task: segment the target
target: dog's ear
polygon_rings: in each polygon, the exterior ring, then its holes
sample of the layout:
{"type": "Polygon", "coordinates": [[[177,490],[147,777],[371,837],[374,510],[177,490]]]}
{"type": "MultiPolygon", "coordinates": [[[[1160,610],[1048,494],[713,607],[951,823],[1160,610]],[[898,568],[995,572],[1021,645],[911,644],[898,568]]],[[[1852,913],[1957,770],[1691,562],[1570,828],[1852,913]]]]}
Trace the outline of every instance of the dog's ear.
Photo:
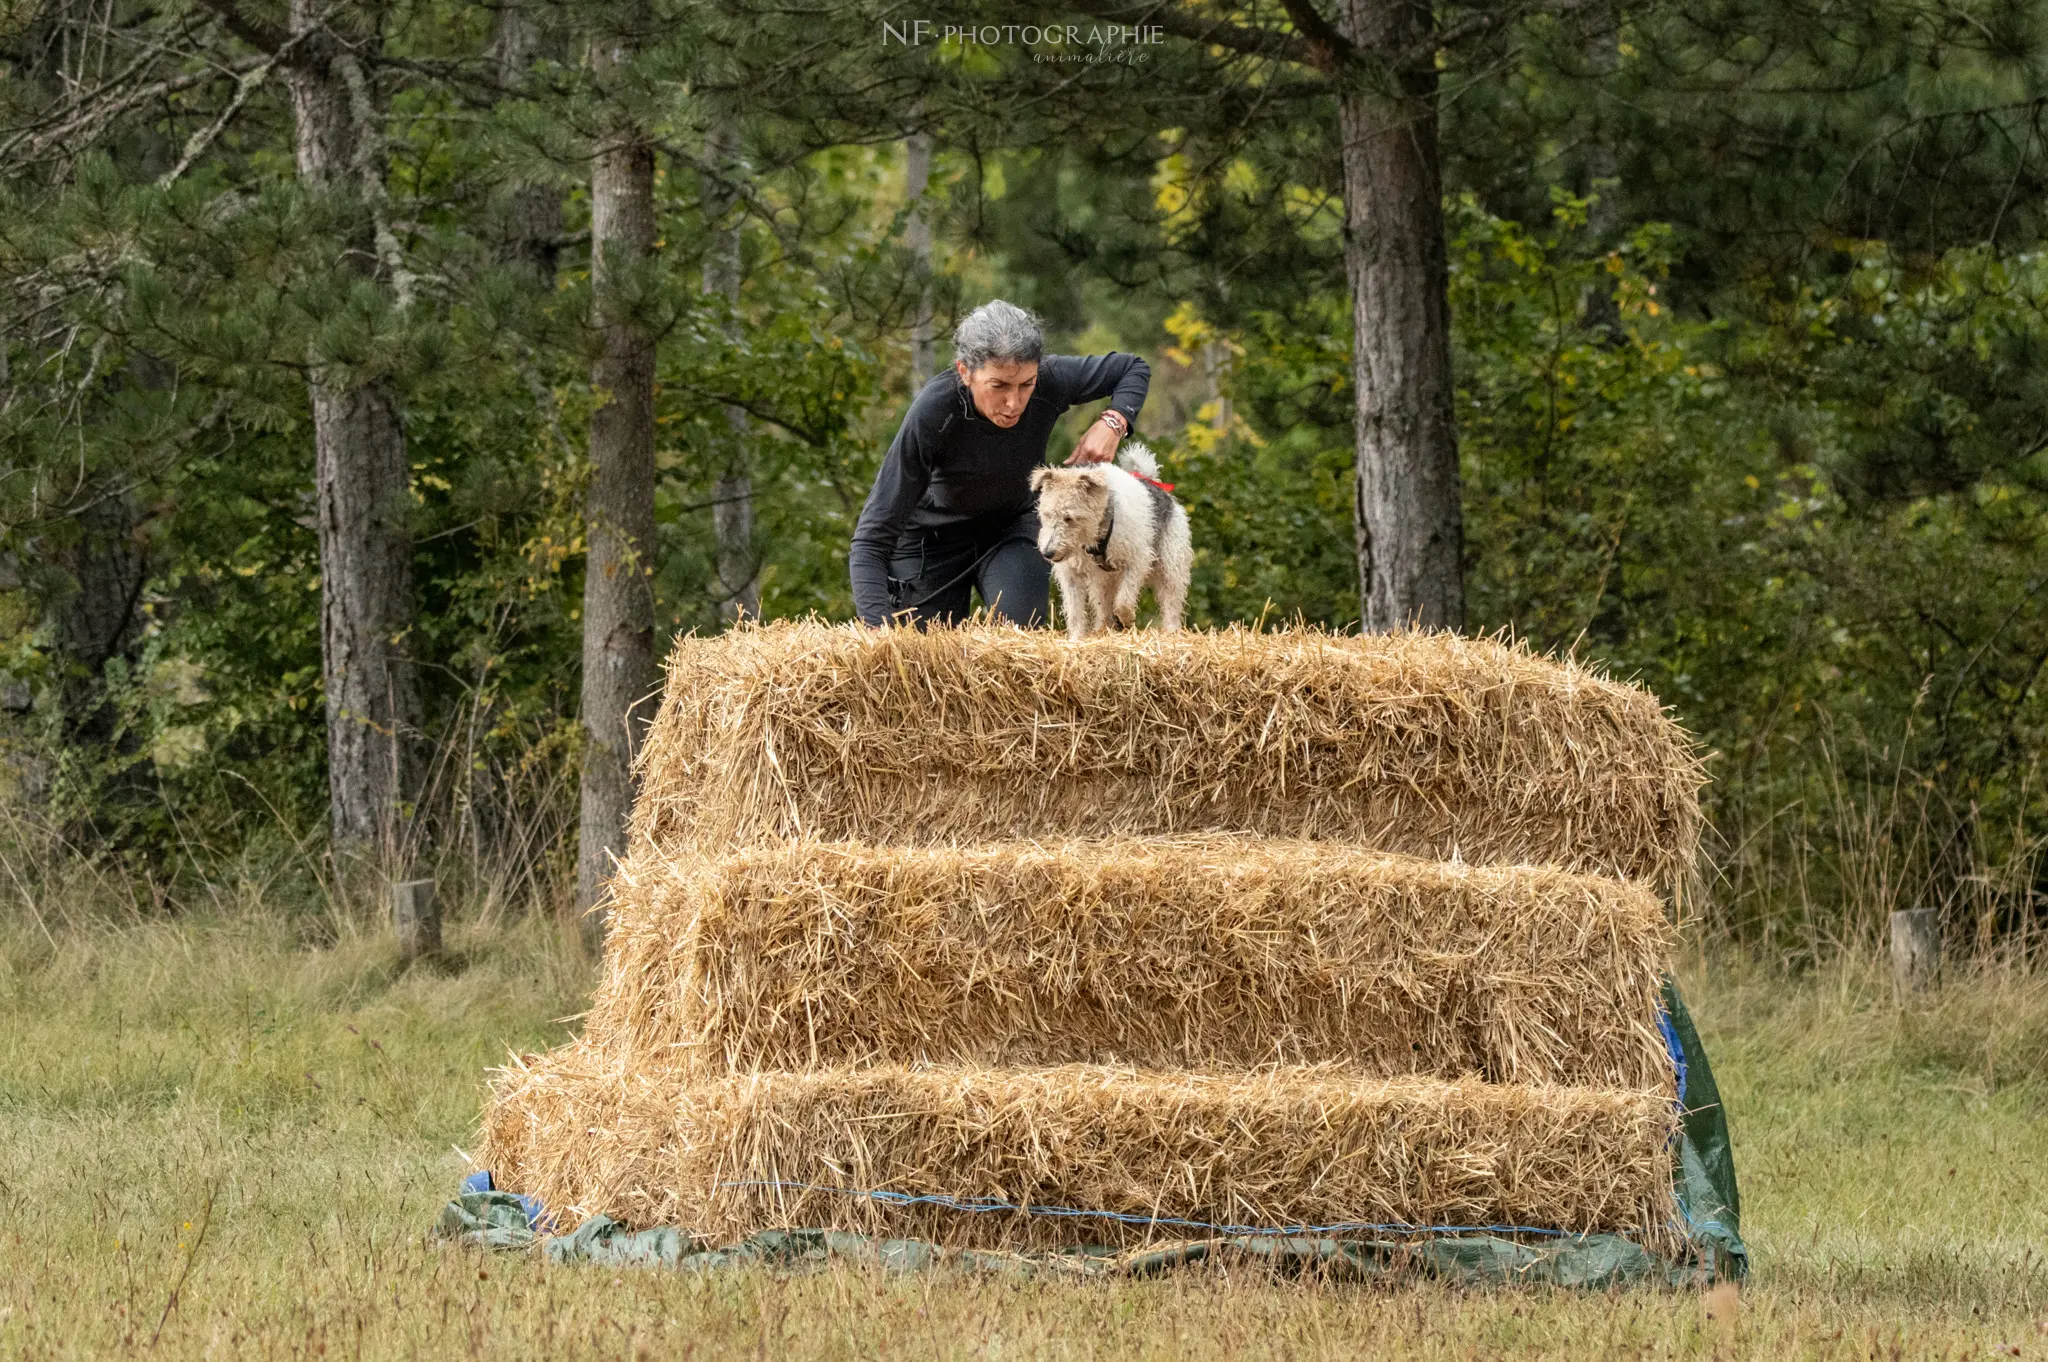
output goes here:
{"type": "Polygon", "coordinates": [[[1042,465],[1033,470],[1030,476],[1029,483],[1030,488],[1034,493],[1039,492],[1050,479],[1053,469],[1042,465]]]}
{"type": "Polygon", "coordinates": [[[1098,466],[1088,466],[1077,472],[1077,481],[1091,490],[1101,490],[1106,488],[1108,484],[1107,474],[1098,466]]]}

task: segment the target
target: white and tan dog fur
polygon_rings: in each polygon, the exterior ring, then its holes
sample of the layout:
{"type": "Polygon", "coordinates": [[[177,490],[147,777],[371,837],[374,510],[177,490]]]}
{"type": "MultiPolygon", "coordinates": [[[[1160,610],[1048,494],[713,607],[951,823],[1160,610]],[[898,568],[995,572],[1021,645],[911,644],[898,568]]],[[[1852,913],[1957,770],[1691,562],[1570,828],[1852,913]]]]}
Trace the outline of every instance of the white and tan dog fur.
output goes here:
{"type": "Polygon", "coordinates": [[[1187,513],[1157,482],[1156,456],[1140,442],[1125,444],[1116,463],[1066,468],[1043,467],[1033,472],[1031,486],[1038,495],[1039,549],[1053,565],[1070,638],[1078,640],[1114,627],[1128,629],[1134,625],[1141,589],[1150,584],[1157,600],[1161,630],[1171,632],[1181,629],[1193,558],[1187,513]]]}

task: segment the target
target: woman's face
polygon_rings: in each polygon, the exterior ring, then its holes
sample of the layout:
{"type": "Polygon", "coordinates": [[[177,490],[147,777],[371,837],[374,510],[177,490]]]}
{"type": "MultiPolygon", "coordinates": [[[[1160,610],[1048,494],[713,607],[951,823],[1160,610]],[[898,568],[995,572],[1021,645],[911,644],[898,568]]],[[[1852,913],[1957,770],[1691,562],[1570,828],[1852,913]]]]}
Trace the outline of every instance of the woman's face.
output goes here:
{"type": "Polygon", "coordinates": [[[1025,410],[1038,379],[1038,362],[991,361],[978,369],[969,370],[964,363],[956,362],[956,371],[970,392],[977,410],[986,418],[1000,427],[1013,427],[1025,410]]]}

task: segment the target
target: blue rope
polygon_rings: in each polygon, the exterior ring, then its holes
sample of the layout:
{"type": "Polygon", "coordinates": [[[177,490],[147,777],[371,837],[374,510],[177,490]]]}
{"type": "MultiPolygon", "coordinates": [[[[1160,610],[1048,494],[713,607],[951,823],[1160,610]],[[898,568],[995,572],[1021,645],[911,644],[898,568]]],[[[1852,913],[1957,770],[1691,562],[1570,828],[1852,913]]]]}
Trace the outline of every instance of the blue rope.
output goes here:
{"type": "Polygon", "coordinates": [[[1334,1224],[1273,1227],[1216,1223],[1196,1220],[1043,1205],[1019,1205],[988,1197],[961,1197],[836,1187],[792,1181],[759,1180],[720,1183],[720,1187],[812,1191],[859,1197],[898,1207],[926,1205],[970,1213],[1013,1212],[1057,1218],[1105,1220],[1126,1225],[1199,1229],[1230,1236],[1294,1236],[1369,1232],[1415,1235],[1445,1235],[1471,1233],[1520,1234],[1564,1238],[1584,1237],[1561,1229],[1513,1225],[1426,1226],[1393,1223],[1343,1222],[1334,1224]]]}

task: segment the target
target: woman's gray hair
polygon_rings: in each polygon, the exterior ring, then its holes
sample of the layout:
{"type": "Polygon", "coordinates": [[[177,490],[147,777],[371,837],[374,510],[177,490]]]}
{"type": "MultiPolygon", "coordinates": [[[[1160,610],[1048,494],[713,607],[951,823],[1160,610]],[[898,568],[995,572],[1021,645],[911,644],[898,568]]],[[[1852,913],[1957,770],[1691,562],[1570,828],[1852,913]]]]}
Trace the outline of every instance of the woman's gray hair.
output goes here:
{"type": "Polygon", "coordinates": [[[953,337],[955,357],[971,371],[978,370],[990,363],[1037,363],[1043,356],[1044,344],[1041,323],[1031,312],[997,298],[977,307],[959,322],[953,337]]]}

